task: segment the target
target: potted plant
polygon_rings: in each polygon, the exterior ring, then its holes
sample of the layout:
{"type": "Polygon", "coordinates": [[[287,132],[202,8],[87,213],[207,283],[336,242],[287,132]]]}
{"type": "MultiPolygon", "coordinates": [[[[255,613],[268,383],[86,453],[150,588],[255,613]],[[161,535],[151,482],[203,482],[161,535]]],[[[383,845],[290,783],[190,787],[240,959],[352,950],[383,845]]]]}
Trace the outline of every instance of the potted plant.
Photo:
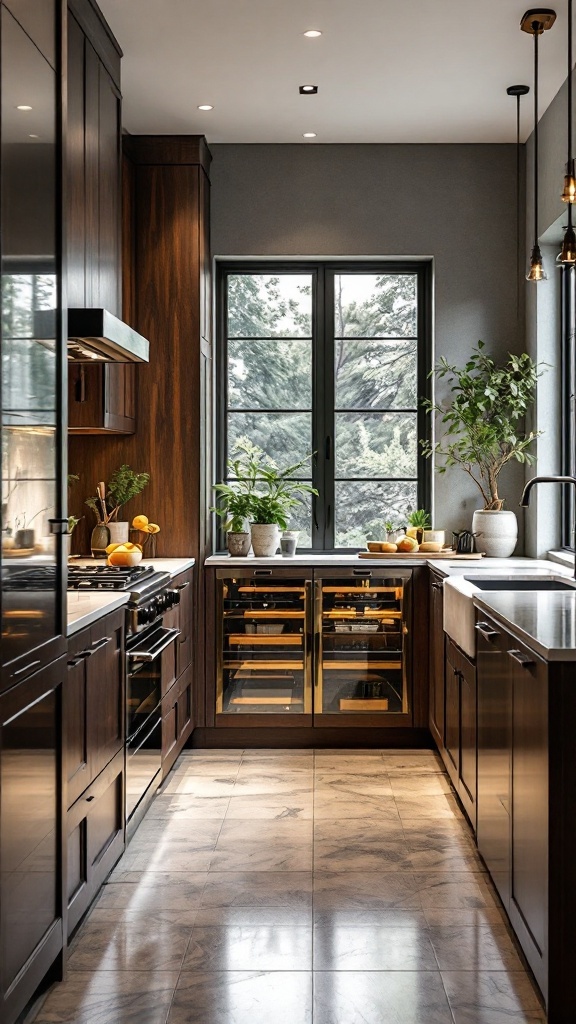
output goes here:
{"type": "MultiPolygon", "coordinates": [[[[286,530],[291,509],[300,505],[305,494],[318,494],[317,490],[305,482],[292,479],[311,459],[310,455],[280,471],[277,465],[263,450],[246,439],[241,439],[236,446],[237,458],[227,463],[236,479],[229,487],[234,493],[247,497],[247,516],[250,522],[252,547],[256,557],[270,557],[275,554],[280,542],[280,529],[286,530]]],[[[217,484],[215,490],[227,497],[226,484],[217,484]]]]}
{"type": "Polygon", "coordinates": [[[104,557],[106,548],[109,543],[126,543],[129,538],[129,521],[118,521],[118,514],[124,505],[143,491],[150,478],[149,473],[136,473],[127,464],[123,465],[113,473],[106,489],[104,482],[97,484],[97,496],[86,499],[86,503],[97,516],[97,524],[92,533],[91,542],[92,554],[96,557],[104,557]]]}
{"type": "Polygon", "coordinates": [[[423,509],[418,509],[410,512],[407,517],[407,521],[408,525],[406,529],[406,536],[412,536],[420,544],[423,542],[424,532],[431,529],[431,519],[429,513],[423,509]]]}
{"type": "Polygon", "coordinates": [[[446,378],[451,387],[450,397],[445,404],[435,404],[428,400],[424,403],[429,413],[437,413],[445,429],[443,437],[437,442],[421,441],[426,457],[437,456],[444,460],[437,468],[443,474],[448,467],[459,465],[472,479],[481,493],[484,505],[474,513],[472,530],[478,537],[478,549],[493,557],[506,557],[514,553],[517,537],[517,521],[514,512],[503,509],[504,500],[499,493],[499,477],[504,468],[512,461],[530,464],[536,459],[529,449],[540,432],[526,431],[523,426],[524,419],[535,400],[539,368],[528,354],[509,354],[506,362],[499,366],[484,350],[484,344],[480,341],[463,369],[451,364],[443,357],[432,372],[440,379],[446,378]]]}
{"type": "Polygon", "coordinates": [[[221,504],[210,509],[223,520],[223,527],[226,531],[228,550],[231,556],[248,556],[251,545],[251,533],[245,527],[250,515],[250,494],[239,489],[241,485],[218,484],[213,487],[221,500],[221,504]]]}

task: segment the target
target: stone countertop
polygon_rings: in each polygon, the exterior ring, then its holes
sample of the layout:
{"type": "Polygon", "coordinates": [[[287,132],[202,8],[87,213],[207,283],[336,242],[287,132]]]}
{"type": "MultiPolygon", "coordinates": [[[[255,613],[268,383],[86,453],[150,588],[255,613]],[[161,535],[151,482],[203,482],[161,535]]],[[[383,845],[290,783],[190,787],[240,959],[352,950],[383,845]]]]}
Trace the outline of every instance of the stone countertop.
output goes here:
{"type": "Polygon", "coordinates": [[[361,559],[355,554],[297,554],[289,559],[278,555],[271,558],[239,557],[233,558],[225,554],[212,555],[206,559],[205,566],[218,568],[259,567],[287,568],[291,566],[330,567],[384,567],[388,569],[398,566],[406,568],[428,565],[445,577],[468,575],[477,570],[484,575],[492,571],[501,575],[508,571],[514,573],[521,570],[525,572],[534,568],[545,568],[549,571],[557,571],[559,567],[554,563],[526,558],[445,559],[435,559],[429,556],[420,558],[411,557],[403,559],[396,556],[392,558],[361,559]]]}
{"type": "Polygon", "coordinates": [[[123,606],[128,600],[129,594],[125,592],[77,591],[67,591],[67,635],[70,636],[90,625],[103,616],[123,606]]]}
{"type": "Polygon", "coordinates": [[[576,662],[576,590],[572,592],[479,592],[474,595],[473,602],[478,609],[494,617],[511,631],[532,650],[547,661],[576,662]]]}

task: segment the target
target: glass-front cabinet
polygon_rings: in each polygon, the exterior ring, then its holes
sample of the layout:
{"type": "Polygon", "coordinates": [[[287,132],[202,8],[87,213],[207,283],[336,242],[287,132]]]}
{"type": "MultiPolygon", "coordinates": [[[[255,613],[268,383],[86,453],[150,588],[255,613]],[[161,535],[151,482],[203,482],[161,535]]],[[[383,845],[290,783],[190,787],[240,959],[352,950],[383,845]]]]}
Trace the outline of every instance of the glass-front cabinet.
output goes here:
{"type": "Polygon", "coordinates": [[[411,572],[352,569],[347,572],[335,570],[324,575],[316,574],[315,587],[316,631],[315,714],[330,717],[346,715],[404,714],[408,712],[407,665],[407,640],[409,633],[408,583],[411,572]]]}
{"type": "Polygon", "coordinates": [[[269,726],[296,717],[294,724],[324,726],[386,724],[408,724],[410,712],[411,570],[393,569],[293,569],[282,570],[260,569],[238,571],[235,576],[224,570],[217,570],[217,674],[216,719],[229,726],[234,715],[246,725],[265,721],[269,726]],[[246,716],[256,716],[251,723],[246,716]]]}
{"type": "Polygon", "coordinates": [[[300,572],[276,574],[271,570],[257,570],[243,574],[218,579],[218,669],[217,714],[242,716],[253,715],[310,715],[312,710],[311,673],[312,575],[300,572]]]}
{"type": "Polygon", "coordinates": [[[59,84],[56,41],[59,21],[54,0],[33,5],[7,0],[0,4],[1,30],[1,151],[0,174],[1,224],[1,425],[2,498],[1,503],[2,627],[2,674],[5,686],[21,680],[32,669],[60,655],[64,649],[64,583],[60,536],[54,534],[52,520],[62,518],[63,430],[62,401],[63,355],[62,343],[59,208],[59,84]]]}

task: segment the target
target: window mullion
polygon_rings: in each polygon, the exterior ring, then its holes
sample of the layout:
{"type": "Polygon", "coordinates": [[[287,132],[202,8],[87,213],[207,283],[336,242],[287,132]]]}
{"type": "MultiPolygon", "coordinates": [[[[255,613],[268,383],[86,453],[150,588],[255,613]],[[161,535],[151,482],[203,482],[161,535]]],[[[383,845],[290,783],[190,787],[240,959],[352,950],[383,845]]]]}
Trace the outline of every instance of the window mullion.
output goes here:
{"type": "Polygon", "coordinates": [[[335,329],[334,306],[334,288],[335,270],[331,268],[324,268],[324,297],[323,366],[322,383],[324,399],[323,443],[322,454],[325,468],[324,501],[326,508],[324,542],[325,550],[332,550],[335,546],[335,379],[335,358],[334,341],[335,329]]]}
{"type": "Polygon", "coordinates": [[[319,492],[319,496],[312,500],[312,547],[316,550],[325,550],[325,514],[326,508],[325,497],[324,430],[324,393],[322,379],[324,356],[323,326],[324,322],[324,269],[319,265],[314,272],[313,295],[313,337],[312,372],[313,376],[312,387],[313,398],[312,433],[312,447],[315,454],[313,461],[313,485],[319,492]]]}

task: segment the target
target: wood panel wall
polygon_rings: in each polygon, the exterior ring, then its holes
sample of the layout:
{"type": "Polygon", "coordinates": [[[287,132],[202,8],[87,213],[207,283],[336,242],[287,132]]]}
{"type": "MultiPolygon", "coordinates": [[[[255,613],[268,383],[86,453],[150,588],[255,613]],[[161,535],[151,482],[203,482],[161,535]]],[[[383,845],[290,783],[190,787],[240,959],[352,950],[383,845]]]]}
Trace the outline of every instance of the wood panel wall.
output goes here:
{"type": "Polygon", "coordinates": [[[162,527],[157,539],[157,554],[164,556],[193,556],[202,561],[210,543],[208,508],[212,473],[212,429],[211,418],[212,360],[209,235],[209,152],[202,136],[126,136],[124,142],[123,197],[123,317],[150,341],[150,364],[136,367],[137,407],[137,430],[135,436],[77,436],[69,439],[69,471],[81,477],[70,491],[70,512],[86,515],[74,533],[72,552],[89,553],[89,537],[95,518],[83,504],[85,497],[94,493],[97,480],[107,480],[115,468],[125,462],[138,471],[149,471],[152,480],[141,496],[126,506],[126,519],[142,512],[162,527]]]}

